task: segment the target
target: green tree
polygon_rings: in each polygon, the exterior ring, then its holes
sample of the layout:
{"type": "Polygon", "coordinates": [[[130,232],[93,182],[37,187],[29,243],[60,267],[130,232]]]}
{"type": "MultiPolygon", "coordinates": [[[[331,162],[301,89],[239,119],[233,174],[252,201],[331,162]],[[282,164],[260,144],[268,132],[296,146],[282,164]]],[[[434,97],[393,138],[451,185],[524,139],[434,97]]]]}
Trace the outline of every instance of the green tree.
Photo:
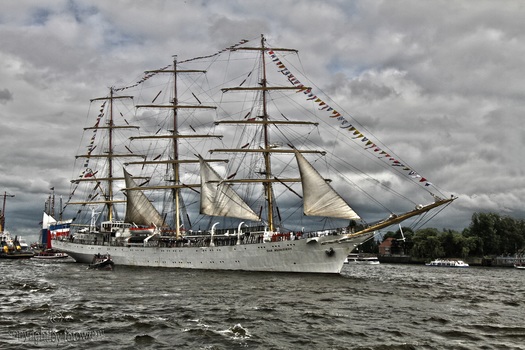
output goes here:
{"type": "Polygon", "coordinates": [[[518,220],[508,217],[503,217],[494,213],[473,213],[472,220],[470,226],[464,230],[465,237],[474,237],[478,238],[477,244],[473,253],[480,256],[487,255],[515,254],[525,246],[525,225],[523,220],[518,220]]]}
{"type": "Polygon", "coordinates": [[[462,234],[458,232],[450,230],[444,230],[440,237],[442,247],[447,257],[458,257],[465,258],[469,255],[470,251],[470,247],[467,242],[467,238],[462,234]]]}
{"type": "Polygon", "coordinates": [[[461,232],[445,229],[441,231],[435,228],[429,228],[421,229],[414,233],[410,228],[402,227],[403,236],[400,230],[394,231],[389,231],[384,235],[383,240],[393,237],[392,251],[402,252],[419,258],[432,258],[456,257],[465,259],[469,256],[480,256],[510,254],[509,255],[525,253],[525,220],[518,220],[493,213],[474,213],[470,226],[461,232]]]}
{"type": "Polygon", "coordinates": [[[426,228],[417,231],[413,236],[412,240],[413,244],[411,251],[411,255],[415,257],[430,258],[432,259],[437,258],[444,257],[445,253],[442,247],[440,237],[440,233],[437,229],[433,228],[426,228]]]}

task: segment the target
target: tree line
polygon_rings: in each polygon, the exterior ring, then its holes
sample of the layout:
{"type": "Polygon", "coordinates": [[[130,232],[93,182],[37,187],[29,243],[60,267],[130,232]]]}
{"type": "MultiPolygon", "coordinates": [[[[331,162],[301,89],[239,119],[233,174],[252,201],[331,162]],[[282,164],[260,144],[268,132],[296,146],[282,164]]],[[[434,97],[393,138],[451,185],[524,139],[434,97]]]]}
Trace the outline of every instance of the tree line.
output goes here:
{"type": "MultiPolygon", "coordinates": [[[[403,251],[405,255],[410,255],[416,258],[436,258],[453,257],[460,258],[523,254],[525,250],[525,220],[520,220],[494,213],[474,213],[470,225],[461,232],[448,229],[439,230],[435,228],[426,228],[415,231],[409,228],[404,227],[396,231],[388,231],[383,237],[383,241],[390,237],[394,238],[392,250],[403,251]]],[[[359,250],[363,252],[371,252],[378,253],[380,242],[371,240],[362,245],[359,250]]]]}

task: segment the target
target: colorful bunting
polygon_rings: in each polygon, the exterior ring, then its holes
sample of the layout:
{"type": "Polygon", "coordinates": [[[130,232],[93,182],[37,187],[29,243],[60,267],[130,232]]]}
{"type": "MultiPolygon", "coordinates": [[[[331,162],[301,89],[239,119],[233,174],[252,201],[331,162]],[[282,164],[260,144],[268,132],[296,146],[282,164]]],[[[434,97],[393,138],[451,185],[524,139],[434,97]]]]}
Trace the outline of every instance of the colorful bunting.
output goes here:
{"type": "MultiPolygon", "coordinates": [[[[242,45],[250,41],[249,40],[243,39],[238,43],[231,46],[223,49],[215,53],[210,55],[197,57],[179,62],[180,63],[184,63],[196,60],[213,57],[219,55],[224,52],[236,50],[238,46],[242,45]]],[[[135,87],[143,83],[150,78],[156,75],[158,73],[146,73],[141,79],[134,84],[124,87],[119,88],[115,88],[114,91],[121,91],[135,87]]],[[[168,65],[156,70],[160,71],[165,70],[171,67],[171,65],[168,65]]],[[[284,69],[284,64],[283,67],[284,69]]]]}
{"type": "Polygon", "coordinates": [[[306,88],[291,72],[277,56],[273,50],[267,51],[272,61],[275,62],[281,73],[287,77],[291,84],[298,88],[297,92],[301,92],[305,94],[308,101],[312,101],[318,105],[322,111],[331,112],[329,117],[337,119],[341,124],[341,128],[353,132],[352,139],[361,139],[362,142],[365,142],[365,150],[371,150],[376,153],[379,152],[378,159],[385,159],[394,167],[402,167],[402,170],[407,172],[407,176],[408,176],[414,179],[420,178],[419,182],[427,186],[432,186],[433,184],[402,163],[380,148],[356,128],[337,111],[331,107],[324,101],[313,93],[311,88],[306,88]]]}

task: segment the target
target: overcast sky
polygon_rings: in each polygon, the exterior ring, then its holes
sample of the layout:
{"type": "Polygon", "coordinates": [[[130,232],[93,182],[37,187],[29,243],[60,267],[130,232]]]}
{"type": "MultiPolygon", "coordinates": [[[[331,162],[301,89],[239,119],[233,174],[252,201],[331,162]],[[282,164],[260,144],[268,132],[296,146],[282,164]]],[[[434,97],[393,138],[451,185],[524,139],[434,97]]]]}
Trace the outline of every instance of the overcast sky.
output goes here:
{"type": "Polygon", "coordinates": [[[14,234],[38,234],[44,202],[52,186],[60,194],[67,195],[74,157],[78,147],[90,99],[105,95],[109,86],[122,86],[145,70],[166,66],[174,53],[186,58],[213,53],[245,38],[252,39],[263,33],[276,45],[298,49],[310,78],[337,103],[369,126],[377,126],[373,133],[440,187],[458,196],[458,200],[433,220],[430,226],[460,230],[468,226],[474,212],[494,212],[520,219],[525,218],[525,168],[522,148],[525,142],[525,1],[409,1],[293,0],[236,1],[232,0],[140,1],[45,1],[3,1],[0,16],[0,190],[16,196],[7,199],[6,228],[14,234]]]}

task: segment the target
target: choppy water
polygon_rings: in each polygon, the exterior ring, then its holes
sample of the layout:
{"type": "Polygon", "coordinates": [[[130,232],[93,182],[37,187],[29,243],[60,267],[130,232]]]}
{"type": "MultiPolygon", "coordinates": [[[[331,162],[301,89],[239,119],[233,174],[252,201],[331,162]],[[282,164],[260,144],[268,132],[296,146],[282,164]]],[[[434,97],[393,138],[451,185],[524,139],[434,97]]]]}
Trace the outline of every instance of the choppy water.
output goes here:
{"type": "Polygon", "coordinates": [[[371,349],[525,349],[525,270],[470,267],[466,269],[431,268],[426,266],[386,264],[375,266],[345,266],[341,276],[199,271],[164,269],[119,267],[113,272],[87,270],[86,265],[62,262],[23,261],[0,261],[0,349],[54,348],[69,349],[371,349]]]}

